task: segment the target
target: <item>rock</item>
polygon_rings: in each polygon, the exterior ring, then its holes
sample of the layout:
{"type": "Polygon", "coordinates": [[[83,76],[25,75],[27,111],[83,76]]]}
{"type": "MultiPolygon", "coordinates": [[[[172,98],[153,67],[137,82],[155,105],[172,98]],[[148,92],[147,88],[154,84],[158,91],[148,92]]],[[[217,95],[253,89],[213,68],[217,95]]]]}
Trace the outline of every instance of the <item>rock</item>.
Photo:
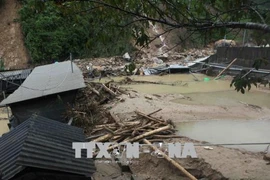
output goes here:
{"type": "Polygon", "coordinates": [[[194,60],[194,58],[190,55],[189,55],[184,59],[184,63],[185,61],[186,63],[194,60]]]}
{"type": "Polygon", "coordinates": [[[168,54],[165,53],[164,55],[162,56],[158,56],[158,59],[165,61],[169,60],[168,59],[168,54]],[[166,56],[164,56],[165,54],[166,54],[166,56]]]}
{"type": "Polygon", "coordinates": [[[131,98],[136,98],[136,95],[133,93],[128,93],[128,96],[131,98]]]}
{"type": "Polygon", "coordinates": [[[163,64],[163,60],[160,59],[156,57],[153,57],[152,60],[154,63],[159,64],[163,64]]]}
{"type": "Polygon", "coordinates": [[[214,46],[216,47],[214,48],[223,47],[235,47],[236,46],[236,42],[234,40],[230,40],[222,39],[217,41],[216,41],[214,46]]]}
{"type": "Polygon", "coordinates": [[[144,96],[146,99],[153,100],[153,98],[151,96],[147,95],[144,96]]]}

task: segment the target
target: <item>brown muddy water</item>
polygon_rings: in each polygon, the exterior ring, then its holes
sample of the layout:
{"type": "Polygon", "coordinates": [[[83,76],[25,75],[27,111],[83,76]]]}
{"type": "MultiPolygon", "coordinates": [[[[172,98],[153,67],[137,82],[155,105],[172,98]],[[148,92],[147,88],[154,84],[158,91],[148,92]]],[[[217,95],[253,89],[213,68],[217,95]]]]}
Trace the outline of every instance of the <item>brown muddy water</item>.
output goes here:
{"type": "MultiPolygon", "coordinates": [[[[189,98],[172,100],[172,102],[184,104],[197,105],[229,106],[237,106],[245,104],[250,104],[262,107],[270,108],[270,93],[259,91],[254,85],[251,91],[245,94],[237,93],[234,89],[230,87],[230,80],[226,80],[222,79],[218,80],[213,80],[213,77],[209,77],[202,74],[195,74],[195,75],[199,81],[195,81],[195,77],[190,74],[175,74],[177,75],[155,76],[133,76],[131,79],[141,81],[150,81],[176,84],[173,86],[167,85],[145,84],[138,84],[124,85],[122,86],[142,93],[155,94],[182,94],[191,98],[189,98]],[[210,78],[210,81],[204,81],[204,78],[210,78]]],[[[177,126],[180,134],[196,140],[205,141],[212,143],[220,144],[243,143],[261,143],[270,142],[270,117],[269,120],[209,120],[186,122],[179,123],[177,126]]],[[[227,146],[227,147],[243,149],[250,151],[255,151],[257,152],[266,150],[267,145],[250,145],[240,146],[234,145],[236,146],[227,146]]],[[[116,82],[124,78],[115,78],[116,82]]]]}
{"type": "Polygon", "coordinates": [[[9,131],[8,125],[6,124],[8,124],[8,120],[0,120],[0,138],[2,135],[3,134],[9,131]]]}
{"type": "MultiPolygon", "coordinates": [[[[209,92],[227,90],[232,90],[232,88],[230,88],[230,83],[229,81],[221,80],[211,80],[207,82],[204,81],[204,78],[208,78],[213,79],[212,77],[209,77],[202,74],[195,74],[194,73],[195,77],[190,74],[172,74],[174,75],[156,76],[132,76],[131,79],[138,81],[148,81],[165,83],[161,85],[157,84],[139,84],[123,85],[123,88],[124,87],[135,90],[139,92],[151,94],[155,93],[156,94],[178,94],[198,92],[209,92]],[[196,77],[198,81],[195,81],[196,77]],[[171,85],[166,85],[166,84],[170,84],[171,85]]],[[[121,78],[120,77],[116,78],[112,78],[116,81],[118,81],[125,78],[121,78]]],[[[106,80],[102,80],[105,81],[109,81],[107,78],[106,80]]]]}
{"type": "Polygon", "coordinates": [[[7,126],[8,122],[8,118],[7,109],[5,108],[0,108],[0,138],[2,135],[3,134],[9,131],[8,124],[7,126]]]}
{"type": "MultiPolygon", "coordinates": [[[[198,121],[186,122],[178,123],[176,126],[179,131],[178,134],[194,139],[201,141],[205,141],[214,144],[228,144],[251,143],[270,143],[270,129],[269,131],[270,123],[270,119],[268,120],[210,120],[198,121]]],[[[268,145],[224,145],[225,147],[236,148],[256,152],[261,152],[265,151],[268,145]]]]}

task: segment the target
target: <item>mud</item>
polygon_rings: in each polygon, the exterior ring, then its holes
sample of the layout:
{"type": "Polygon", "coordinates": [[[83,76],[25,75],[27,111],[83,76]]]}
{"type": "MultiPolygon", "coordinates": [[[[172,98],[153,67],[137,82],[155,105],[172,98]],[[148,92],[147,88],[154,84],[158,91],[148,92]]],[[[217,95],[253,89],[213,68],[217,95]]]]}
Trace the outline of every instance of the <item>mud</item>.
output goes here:
{"type": "MultiPolygon", "coordinates": [[[[108,109],[122,119],[127,121],[134,118],[134,110],[138,110],[147,113],[152,112],[158,109],[163,109],[153,116],[167,120],[171,120],[176,123],[188,122],[199,122],[203,125],[199,127],[200,131],[195,138],[189,134],[184,134],[194,139],[186,138],[170,140],[172,141],[204,143],[198,140],[213,142],[231,143],[235,140],[234,135],[237,134],[239,138],[247,138],[241,140],[262,140],[259,142],[266,140],[269,136],[269,132],[264,133],[267,128],[269,123],[263,124],[264,121],[269,122],[270,109],[268,104],[269,100],[269,90],[262,91],[258,89],[253,88],[251,92],[242,96],[240,93],[236,94],[230,86],[230,80],[225,80],[211,81],[206,82],[202,81],[194,81],[191,75],[172,75],[160,77],[156,76],[148,77],[133,77],[134,79],[138,78],[146,81],[175,82],[179,80],[186,81],[191,81],[188,87],[147,84],[141,84],[125,85],[125,87],[132,89],[128,95],[122,95],[124,102],[111,103],[106,105],[108,109]],[[199,136],[203,137],[205,136],[218,139],[218,141],[213,141],[205,138],[199,139],[199,136]],[[210,120],[217,122],[211,125],[210,120]]],[[[270,175],[270,170],[267,161],[263,160],[263,153],[252,152],[242,149],[231,148],[220,146],[213,146],[213,150],[207,150],[202,146],[196,146],[196,151],[198,155],[199,159],[182,159],[178,162],[198,178],[217,179],[227,178],[230,179],[267,179],[270,175]]],[[[154,159],[148,156],[140,158],[139,164],[134,164],[131,168],[133,173],[142,175],[142,179],[185,179],[182,175],[163,159],[154,159]]],[[[189,131],[188,125],[184,125],[179,128],[179,133],[184,133],[189,131]]],[[[205,76],[201,75],[199,80],[203,80],[205,76]]]]}
{"type": "Polygon", "coordinates": [[[7,125],[9,121],[8,120],[8,116],[6,108],[0,108],[0,136],[5,133],[9,131],[9,129],[7,125]]]}

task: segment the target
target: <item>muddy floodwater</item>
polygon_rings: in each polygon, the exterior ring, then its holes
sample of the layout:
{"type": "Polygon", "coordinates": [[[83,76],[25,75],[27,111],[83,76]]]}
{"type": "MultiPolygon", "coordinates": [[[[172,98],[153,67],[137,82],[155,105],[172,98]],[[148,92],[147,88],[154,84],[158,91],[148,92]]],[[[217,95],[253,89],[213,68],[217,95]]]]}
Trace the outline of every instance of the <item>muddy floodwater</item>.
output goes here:
{"type": "Polygon", "coordinates": [[[233,90],[229,90],[231,91],[208,92],[200,93],[187,93],[184,95],[189,97],[189,99],[176,99],[171,101],[182,104],[207,105],[224,106],[235,106],[251,104],[254,105],[261,107],[266,107],[270,108],[270,93],[261,92],[253,90],[251,92],[247,92],[244,94],[239,93],[233,90]]]}
{"type": "MultiPolygon", "coordinates": [[[[132,76],[131,79],[139,81],[148,81],[165,83],[166,85],[146,84],[132,84],[124,85],[122,86],[142,93],[153,94],[182,94],[188,98],[173,99],[172,102],[176,103],[192,105],[213,106],[230,107],[248,105],[256,109],[256,111],[260,111],[260,108],[270,108],[270,95],[269,91],[261,92],[257,87],[253,86],[250,92],[246,92],[246,94],[241,94],[230,87],[230,80],[221,79],[219,80],[212,80],[215,78],[199,74],[194,74],[196,78],[190,74],[176,74],[178,75],[155,76],[132,76]],[[166,84],[173,84],[173,86],[167,85],[166,84]]],[[[201,121],[183,122],[177,125],[180,134],[196,140],[219,144],[244,143],[270,143],[270,120],[239,120],[235,119],[229,120],[206,120],[201,121]]],[[[257,152],[266,150],[267,145],[249,145],[241,146],[237,145],[233,146],[227,146],[227,147],[243,149],[250,151],[255,151],[257,152]]],[[[116,82],[124,78],[115,78],[116,82]]]]}
{"type": "Polygon", "coordinates": [[[123,87],[131,88],[131,89],[144,93],[154,94],[152,93],[161,94],[181,94],[185,93],[202,92],[210,92],[228,90],[232,90],[232,88],[230,88],[230,81],[222,80],[213,80],[212,81],[213,77],[209,77],[202,74],[194,74],[194,77],[190,74],[172,74],[174,75],[156,76],[136,76],[132,77],[133,80],[142,81],[148,81],[164,83],[164,84],[160,85],[154,84],[140,84],[124,85],[123,87]],[[208,78],[211,80],[207,81],[204,81],[204,78],[208,78]]]}
{"type": "Polygon", "coordinates": [[[8,118],[7,109],[5,108],[0,108],[0,138],[2,135],[3,134],[9,131],[8,125],[7,125],[9,121],[8,122],[8,118]]]}
{"type": "MultiPolygon", "coordinates": [[[[270,123],[270,119],[268,120],[214,120],[196,121],[179,123],[176,125],[178,130],[179,130],[178,134],[200,141],[204,141],[215,144],[228,144],[251,143],[270,143],[270,129],[269,131],[270,123]]],[[[268,145],[224,145],[227,147],[243,149],[250,151],[259,152],[265,151],[268,145]]]]}
{"type": "Polygon", "coordinates": [[[0,120],[0,138],[2,135],[3,134],[9,131],[9,129],[7,125],[8,124],[8,120],[0,120]]]}

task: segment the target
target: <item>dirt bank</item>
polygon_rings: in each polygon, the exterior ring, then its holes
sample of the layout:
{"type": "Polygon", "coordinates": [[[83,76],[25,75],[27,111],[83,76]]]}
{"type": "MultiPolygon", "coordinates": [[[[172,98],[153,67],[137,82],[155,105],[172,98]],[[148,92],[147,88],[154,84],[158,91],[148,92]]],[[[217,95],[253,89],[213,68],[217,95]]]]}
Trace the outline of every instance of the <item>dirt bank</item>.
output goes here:
{"type": "Polygon", "coordinates": [[[19,23],[19,22],[14,21],[18,18],[18,14],[17,12],[20,8],[20,6],[19,1],[15,0],[6,0],[4,6],[0,7],[0,25],[1,23],[0,30],[0,59],[4,59],[4,65],[6,70],[11,69],[15,69],[26,68],[29,57],[27,53],[27,51],[24,45],[23,37],[20,24],[19,23]]]}

